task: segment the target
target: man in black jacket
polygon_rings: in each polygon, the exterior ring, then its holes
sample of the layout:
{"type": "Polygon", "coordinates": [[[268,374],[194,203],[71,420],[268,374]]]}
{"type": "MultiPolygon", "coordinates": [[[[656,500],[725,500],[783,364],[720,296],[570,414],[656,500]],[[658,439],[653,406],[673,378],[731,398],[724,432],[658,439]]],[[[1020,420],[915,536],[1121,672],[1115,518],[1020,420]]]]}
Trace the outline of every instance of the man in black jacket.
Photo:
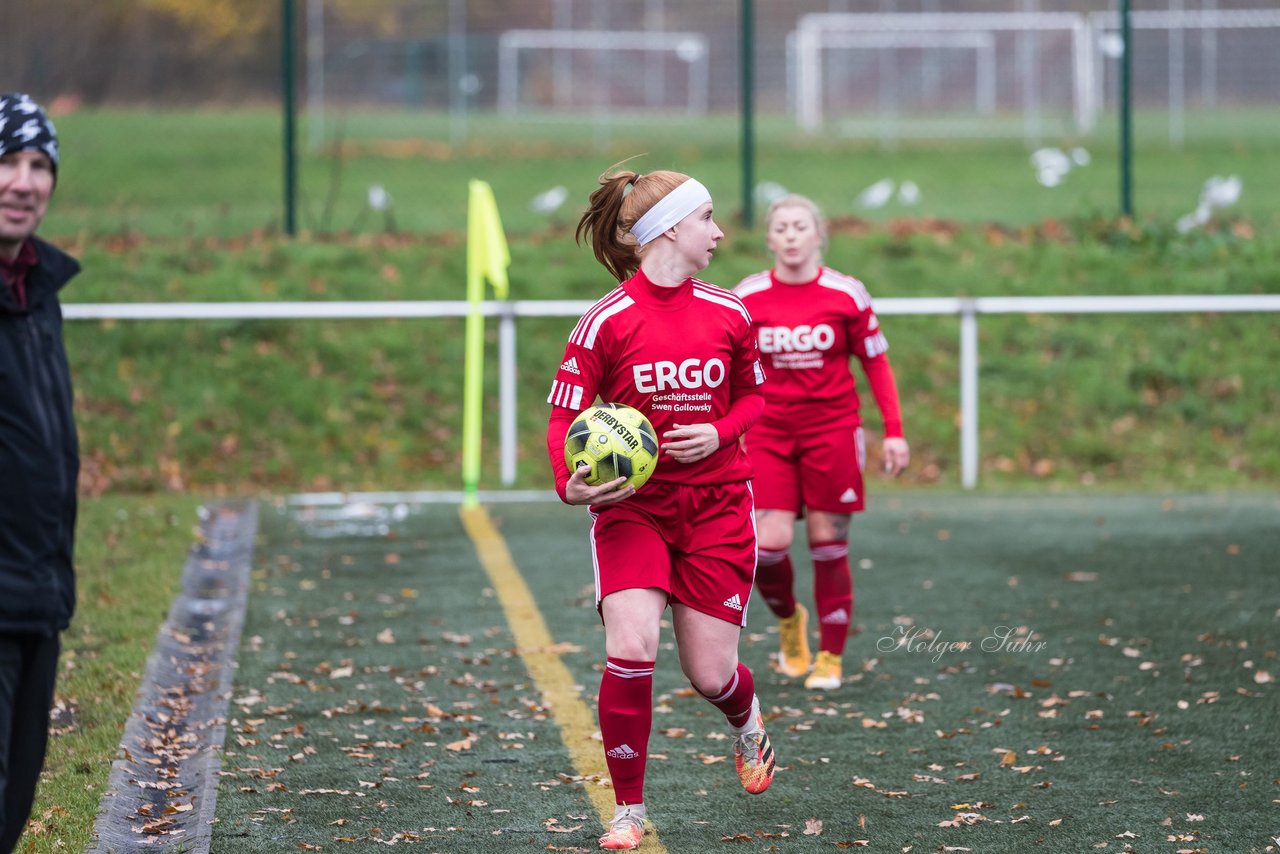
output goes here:
{"type": "Polygon", "coordinates": [[[56,183],[59,157],[55,129],[41,108],[25,94],[0,94],[0,854],[13,851],[29,816],[45,754],[59,650],[59,633],[69,625],[75,602],[73,555],[79,458],[69,369],[62,338],[62,315],[57,293],[80,269],[76,260],[35,236],[56,183]]]}

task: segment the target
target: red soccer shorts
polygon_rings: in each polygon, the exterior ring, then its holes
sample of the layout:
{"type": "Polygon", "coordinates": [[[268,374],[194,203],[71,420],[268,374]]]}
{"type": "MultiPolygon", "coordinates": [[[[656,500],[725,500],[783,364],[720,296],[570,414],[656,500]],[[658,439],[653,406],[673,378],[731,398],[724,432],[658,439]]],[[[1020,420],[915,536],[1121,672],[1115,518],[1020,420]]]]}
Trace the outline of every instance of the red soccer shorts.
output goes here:
{"type": "Polygon", "coordinates": [[[757,509],[785,510],[801,515],[805,509],[840,514],[862,512],[865,508],[863,473],[866,451],[861,427],[836,427],[800,435],[792,428],[759,422],[749,430],[746,437],[747,450],[755,472],[754,484],[757,509]]]}
{"type": "Polygon", "coordinates": [[[633,588],[657,588],[667,592],[670,600],[739,626],[744,626],[755,574],[757,546],[752,486],[745,482],[717,485],[685,485],[651,481],[629,499],[608,506],[591,508],[593,520],[592,539],[597,604],[610,593],[633,588]]]}

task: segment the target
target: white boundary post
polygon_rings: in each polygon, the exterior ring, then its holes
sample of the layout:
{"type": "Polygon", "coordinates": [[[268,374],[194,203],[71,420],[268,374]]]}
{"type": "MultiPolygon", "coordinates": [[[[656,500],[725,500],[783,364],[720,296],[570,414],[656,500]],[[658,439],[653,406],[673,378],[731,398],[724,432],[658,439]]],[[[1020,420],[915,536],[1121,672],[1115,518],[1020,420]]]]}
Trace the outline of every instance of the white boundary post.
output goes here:
{"type": "Polygon", "coordinates": [[[977,484],[980,464],[978,433],[979,414],[978,391],[978,338],[976,306],[974,300],[963,300],[960,313],[960,344],[961,452],[961,483],[964,490],[973,490],[977,484]]]}
{"type": "Polygon", "coordinates": [[[518,361],[516,351],[516,314],[508,301],[499,319],[499,385],[500,463],[501,483],[508,487],[515,483],[517,464],[516,393],[518,361]]]}

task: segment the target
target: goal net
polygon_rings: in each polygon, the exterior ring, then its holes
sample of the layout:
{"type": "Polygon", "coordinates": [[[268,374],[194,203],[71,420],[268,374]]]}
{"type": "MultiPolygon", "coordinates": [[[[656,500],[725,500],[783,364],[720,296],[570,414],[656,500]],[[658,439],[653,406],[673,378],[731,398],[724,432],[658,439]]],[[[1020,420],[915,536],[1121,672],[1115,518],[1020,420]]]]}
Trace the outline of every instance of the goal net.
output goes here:
{"type": "MultiPolygon", "coordinates": [[[[1043,136],[1078,137],[1091,133],[1102,115],[1117,104],[1119,61],[1123,53],[1118,12],[819,13],[800,16],[788,40],[789,100],[798,123],[806,132],[831,131],[857,136],[903,137],[1020,136],[1037,144],[1043,136]]],[[[1181,0],[1171,0],[1168,11],[1133,11],[1133,94],[1135,105],[1168,116],[1169,143],[1179,145],[1188,129],[1188,111],[1231,109],[1238,120],[1248,121],[1248,109],[1273,110],[1280,73],[1280,9],[1183,9],[1181,0]]]]}
{"type": "Polygon", "coordinates": [[[811,133],[823,128],[860,136],[870,127],[882,136],[1019,134],[1038,141],[1049,122],[1078,134],[1090,130],[1094,110],[1089,100],[1094,93],[1087,17],[1071,13],[822,13],[801,16],[792,35],[795,111],[799,125],[811,133]]]}
{"type": "Polygon", "coordinates": [[[707,112],[709,48],[704,34],[689,32],[583,30],[521,30],[504,31],[498,38],[498,110],[502,113],[545,111],[591,113],[645,110],[663,111],[682,110],[693,116],[707,112]]]}

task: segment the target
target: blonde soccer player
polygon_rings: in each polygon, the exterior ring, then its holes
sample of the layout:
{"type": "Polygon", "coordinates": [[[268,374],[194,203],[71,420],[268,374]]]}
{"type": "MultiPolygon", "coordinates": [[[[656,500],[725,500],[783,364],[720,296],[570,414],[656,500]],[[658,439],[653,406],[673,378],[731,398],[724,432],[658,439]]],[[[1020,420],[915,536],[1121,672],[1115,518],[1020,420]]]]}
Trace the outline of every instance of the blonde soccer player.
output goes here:
{"type": "Polygon", "coordinates": [[[619,284],[590,308],[573,329],[551,389],[547,445],[558,494],[568,504],[589,506],[597,607],[604,625],[606,662],[599,689],[599,724],[616,803],[615,815],[599,843],[605,850],[638,848],[645,831],[644,782],[652,717],[652,685],[662,617],[669,606],[682,670],[699,694],[724,714],[733,739],[737,776],[748,793],[760,793],[769,787],[776,764],[750,671],[737,657],[754,578],[757,548],[750,480],[753,471],[739,438],[761,414],[763,377],[749,313],[733,293],[694,278],[709,262],[724,235],[714,220],[712,198],[703,184],[681,173],[614,171],[602,175],[576,230],[579,243],[587,236],[597,259],[619,284]],[[591,487],[584,479],[588,466],[571,473],[564,459],[564,439],[573,417],[597,399],[631,405],[646,414],[660,438],[660,459],[648,482],[638,491],[620,479],[591,487]]]}
{"type": "Polygon", "coordinates": [[[754,483],[759,544],[759,565],[756,583],[764,601],[779,620],[779,670],[789,678],[805,677],[806,689],[834,690],[842,684],[842,658],[853,614],[854,592],[848,549],[851,515],[865,510],[865,453],[858,390],[851,364],[857,360],[881,412],[884,429],[883,467],[896,476],[910,463],[909,445],[904,437],[897,387],[887,352],[888,344],[873,309],[870,296],[861,281],[822,265],[827,226],[819,208],[805,196],[790,195],[773,202],[766,215],[767,244],[775,259],[772,268],[745,278],[734,290],[750,310],[768,380],[765,413],[746,438],[756,472],[754,483]],[[796,520],[804,516],[814,575],[814,593],[819,639],[816,660],[810,652],[807,609],[796,601],[790,552],[796,520]]]}

